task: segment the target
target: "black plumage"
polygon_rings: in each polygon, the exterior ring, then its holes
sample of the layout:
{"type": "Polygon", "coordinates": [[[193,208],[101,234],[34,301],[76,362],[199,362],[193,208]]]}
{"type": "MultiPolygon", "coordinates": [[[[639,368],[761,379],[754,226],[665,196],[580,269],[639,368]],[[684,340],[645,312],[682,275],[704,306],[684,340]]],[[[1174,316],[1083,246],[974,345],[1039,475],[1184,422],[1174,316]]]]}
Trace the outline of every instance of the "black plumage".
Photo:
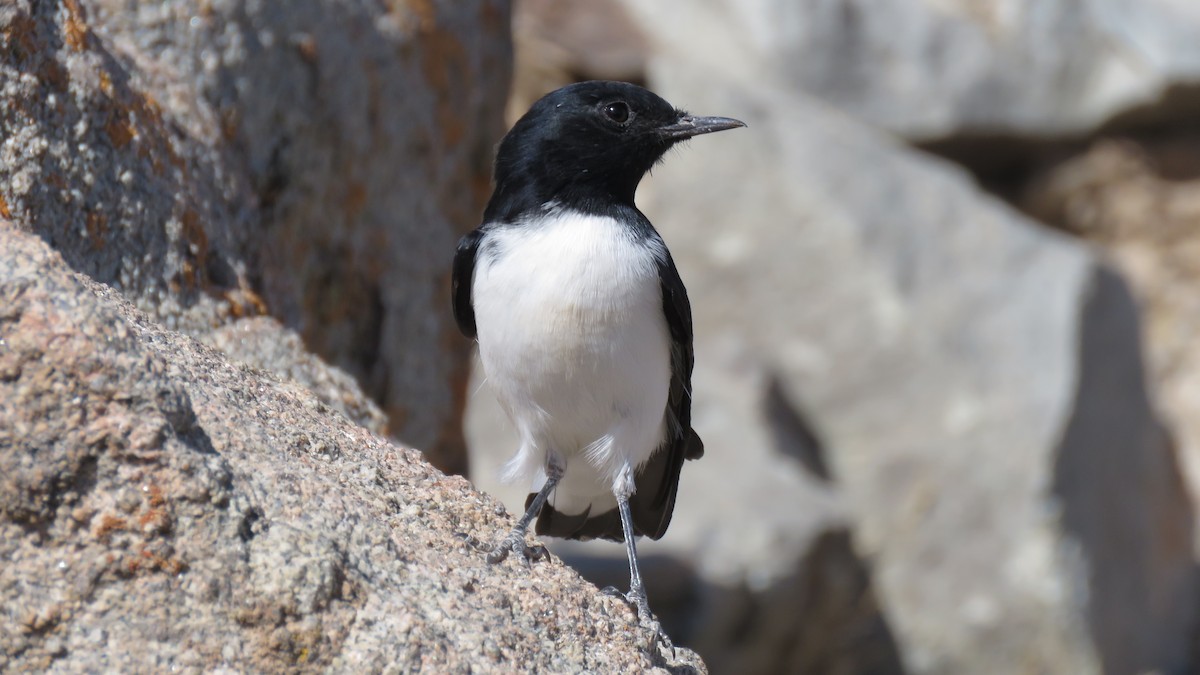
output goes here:
{"type": "MultiPolygon", "coordinates": [[[[542,98],[514,126],[499,145],[495,166],[495,189],[484,212],[483,225],[461,239],[454,259],[452,289],[454,315],[459,328],[468,337],[477,337],[470,289],[478,246],[488,229],[514,223],[552,203],[582,212],[612,217],[628,225],[633,236],[661,241],[659,234],[634,203],[635,190],[643,177],[675,143],[690,137],[698,128],[680,120],[715,118],[693,118],[642,87],[618,82],[586,82],[562,88],[542,98]],[[605,107],[619,104],[617,115],[627,115],[627,123],[614,123],[605,107]]],[[[638,534],[660,539],[670,523],[683,461],[703,456],[703,443],[691,426],[691,380],[694,358],[691,308],[686,289],[668,252],[659,266],[664,312],[671,334],[671,381],[667,412],[670,422],[661,446],[636,474],[637,491],[630,499],[634,525],[638,534]]],[[[602,538],[623,542],[624,536],[615,509],[597,515],[561,514],[547,503],[536,521],[536,533],[571,539],[602,538]]],[[[729,119],[712,127],[731,128],[729,119]]],[[[720,129],[700,127],[700,134],[720,129]]],[[[530,493],[526,506],[537,496],[530,493]]]]}
{"type": "Polygon", "coordinates": [[[456,323],[466,336],[480,339],[482,362],[509,414],[523,431],[513,475],[546,475],[543,485],[527,499],[525,516],[488,554],[493,563],[504,559],[510,550],[530,556],[524,533],[536,518],[536,533],[570,539],[601,538],[625,542],[630,561],[632,599],[643,623],[655,626],[637,567],[636,536],[662,537],[671,522],[683,464],[704,454],[703,442],[691,426],[693,351],[692,311],[686,290],[663,239],[633,201],[642,177],[678,142],[697,135],[745,125],[729,118],[691,116],[641,87],[617,82],[586,82],[558,89],[535,103],[499,144],[495,165],[495,187],[481,226],[461,239],[453,262],[452,303],[456,323]],[[562,503],[582,513],[564,512],[562,503]]]}

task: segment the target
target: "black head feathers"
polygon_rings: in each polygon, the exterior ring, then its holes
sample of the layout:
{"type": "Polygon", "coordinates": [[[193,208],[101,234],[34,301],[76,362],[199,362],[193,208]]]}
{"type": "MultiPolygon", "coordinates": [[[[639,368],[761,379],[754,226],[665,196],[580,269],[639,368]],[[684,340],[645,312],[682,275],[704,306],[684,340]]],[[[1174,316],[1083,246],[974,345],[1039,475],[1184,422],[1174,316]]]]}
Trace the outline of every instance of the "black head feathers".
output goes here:
{"type": "Polygon", "coordinates": [[[641,179],[675,143],[695,135],[742,126],[741,122],[726,118],[691,116],[644,88],[623,82],[587,81],[557,89],[536,102],[503,139],[498,149],[495,166],[496,189],[485,213],[485,222],[506,221],[553,201],[569,203],[573,208],[586,211],[614,203],[633,205],[633,196],[641,179]]]}

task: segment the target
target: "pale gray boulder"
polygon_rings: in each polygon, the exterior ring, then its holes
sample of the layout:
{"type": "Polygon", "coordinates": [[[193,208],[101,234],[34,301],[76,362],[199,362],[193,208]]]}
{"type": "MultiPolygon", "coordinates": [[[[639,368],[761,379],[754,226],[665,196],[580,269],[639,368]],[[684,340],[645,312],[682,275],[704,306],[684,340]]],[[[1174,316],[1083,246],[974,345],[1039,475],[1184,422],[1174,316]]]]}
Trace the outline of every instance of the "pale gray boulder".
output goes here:
{"type": "MultiPolygon", "coordinates": [[[[873,562],[880,601],[910,669],[917,672],[1137,672],[1185,667],[1197,589],[1190,540],[1193,515],[1174,452],[1146,396],[1137,312],[1125,284],[1086,249],[1027,220],[979,192],[960,170],[923,158],[806,99],[767,87],[744,87],[685,67],[686,55],[666,51],[651,75],[665,95],[695,109],[745,116],[753,133],[691,148],[656,179],[645,208],[670,243],[695,299],[697,327],[697,426],[704,432],[707,411],[732,409],[719,382],[751,371],[773,374],[827,442],[831,471],[845,495],[858,543],[873,562]]],[[[762,422],[745,417],[731,423],[745,428],[762,422]]]]}
{"type": "Polygon", "coordinates": [[[652,3],[622,0],[652,42],[676,51],[686,50],[692,63],[736,79],[774,85],[819,98],[867,123],[915,140],[996,136],[1041,138],[1084,135],[1115,119],[1136,113],[1142,118],[1185,119],[1197,112],[1190,93],[1200,84],[1200,5],[1188,0],[1028,0],[982,3],[965,0],[823,0],[815,3],[780,0],[726,0],[700,3],[678,0],[652,3]]]}

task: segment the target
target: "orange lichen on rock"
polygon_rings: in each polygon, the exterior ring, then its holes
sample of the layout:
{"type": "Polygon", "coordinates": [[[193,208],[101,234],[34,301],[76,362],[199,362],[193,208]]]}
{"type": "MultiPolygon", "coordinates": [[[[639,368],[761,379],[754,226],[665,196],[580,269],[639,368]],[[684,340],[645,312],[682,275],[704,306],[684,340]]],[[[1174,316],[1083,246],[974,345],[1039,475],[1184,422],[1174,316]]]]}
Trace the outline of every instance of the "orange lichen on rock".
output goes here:
{"type": "Polygon", "coordinates": [[[17,63],[34,54],[37,50],[36,32],[37,24],[28,14],[18,13],[0,33],[4,38],[5,48],[11,51],[12,56],[17,63]]]}
{"type": "Polygon", "coordinates": [[[89,211],[86,216],[85,222],[89,240],[93,250],[98,250],[104,246],[105,242],[105,237],[108,231],[107,222],[107,218],[104,214],[94,211],[89,211]]]}
{"type": "Polygon", "coordinates": [[[169,532],[172,525],[172,519],[168,513],[163,508],[153,507],[138,517],[138,525],[143,535],[151,535],[169,532]]]}
{"type": "Polygon", "coordinates": [[[63,4],[67,12],[63,27],[65,36],[65,40],[68,45],[77,51],[83,51],[87,45],[89,30],[86,23],[86,16],[78,0],[64,0],[63,4]]]}
{"type": "Polygon", "coordinates": [[[135,137],[136,133],[126,113],[118,108],[118,109],[111,111],[107,118],[104,129],[113,145],[118,149],[123,148],[129,144],[135,137]]]}
{"type": "Polygon", "coordinates": [[[136,571],[144,566],[149,571],[162,571],[173,575],[181,573],[187,568],[186,564],[176,556],[168,557],[163,556],[147,548],[142,548],[140,552],[140,558],[130,558],[128,565],[131,573],[136,571]]]}
{"type": "Polygon", "coordinates": [[[153,507],[159,507],[165,504],[166,501],[160,488],[157,484],[151,483],[143,487],[143,492],[145,492],[147,496],[147,503],[153,507]]]}
{"type": "Polygon", "coordinates": [[[38,72],[40,80],[46,84],[49,88],[58,91],[65,91],[68,89],[70,80],[68,70],[57,62],[52,60],[44,60],[41,65],[38,72]]]}
{"type": "Polygon", "coordinates": [[[248,288],[239,288],[225,292],[224,297],[228,303],[231,316],[237,319],[256,316],[266,316],[269,312],[268,307],[264,299],[252,290],[248,288]]]}
{"type": "Polygon", "coordinates": [[[113,94],[114,90],[112,79],[108,72],[104,70],[101,70],[98,76],[101,92],[110,98],[113,94]]]}
{"type": "Polygon", "coordinates": [[[316,63],[318,59],[318,49],[316,41],[311,34],[304,34],[297,37],[294,43],[298,53],[305,62],[311,65],[316,63]]]}
{"type": "Polygon", "coordinates": [[[185,240],[189,245],[191,255],[202,264],[207,260],[209,245],[207,233],[201,223],[199,214],[194,209],[189,207],[182,216],[183,234],[185,240]]]}
{"type": "Polygon", "coordinates": [[[207,260],[209,247],[207,234],[202,226],[199,214],[192,208],[188,206],[181,218],[183,239],[187,246],[185,253],[186,257],[181,263],[180,280],[183,286],[189,289],[202,288],[207,287],[207,260]]]}
{"type": "Polygon", "coordinates": [[[125,519],[105,513],[101,516],[99,523],[94,531],[95,536],[102,541],[107,541],[114,532],[125,529],[127,524],[125,519]]]}

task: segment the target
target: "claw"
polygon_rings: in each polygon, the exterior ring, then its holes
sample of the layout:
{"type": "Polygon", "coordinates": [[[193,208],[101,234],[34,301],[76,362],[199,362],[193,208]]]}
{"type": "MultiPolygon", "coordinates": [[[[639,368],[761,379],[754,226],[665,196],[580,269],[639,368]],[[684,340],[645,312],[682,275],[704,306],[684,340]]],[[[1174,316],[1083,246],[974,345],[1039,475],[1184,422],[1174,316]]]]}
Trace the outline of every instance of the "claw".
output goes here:
{"type": "Polygon", "coordinates": [[[525,552],[526,558],[529,562],[544,561],[550,561],[551,558],[550,553],[547,548],[541,545],[536,545],[534,546],[526,547],[525,552]]]}
{"type": "Polygon", "coordinates": [[[636,610],[639,626],[652,635],[652,643],[670,650],[673,659],[675,650],[673,643],[649,608],[645,595],[631,591],[625,598],[636,610]]]}
{"type": "Polygon", "coordinates": [[[664,648],[671,652],[671,658],[675,659],[675,648],[673,643],[651,611],[645,596],[631,589],[630,593],[625,593],[612,586],[608,586],[600,590],[602,594],[622,600],[636,612],[639,627],[650,633],[652,637],[651,646],[656,646],[664,648]]]}
{"type": "Polygon", "coordinates": [[[672,641],[663,629],[660,623],[651,616],[649,620],[639,620],[640,626],[652,634],[653,644],[670,651],[673,661],[675,658],[675,648],[672,641]]]}
{"type": "MultiPolygon", "coordinates": [[[[491,564],[497,564],[505,560],[510,552],[518,554],[527,566],[538,560],[550,560],[549,552],[541,545],[529,546],[525,545],[525,534],[534,518],[539,514],[542,507],[562,476],[563,469],[552,462],[547,468],[547,480],[527,508],[525,513],[508,534],[493,545],[483,545],[478,540],[468,537],[468,542],[474,542],[473,546],[478,550],[486,553],[486,561],[491,564]]],[[[504,509],[498,506],[500,514],[504,509]]]]}
{"type": "Polygon", "coordinates": [[[539,560],[549,560],[549,552],[542,545],[527,546],[523,536],[513,531],[492,546],[479,544],[476,548],[486,553],[485,558],[489,564],[498,564],[502,562],[512,553],[516,553],[527,566],[539,560]]]}

